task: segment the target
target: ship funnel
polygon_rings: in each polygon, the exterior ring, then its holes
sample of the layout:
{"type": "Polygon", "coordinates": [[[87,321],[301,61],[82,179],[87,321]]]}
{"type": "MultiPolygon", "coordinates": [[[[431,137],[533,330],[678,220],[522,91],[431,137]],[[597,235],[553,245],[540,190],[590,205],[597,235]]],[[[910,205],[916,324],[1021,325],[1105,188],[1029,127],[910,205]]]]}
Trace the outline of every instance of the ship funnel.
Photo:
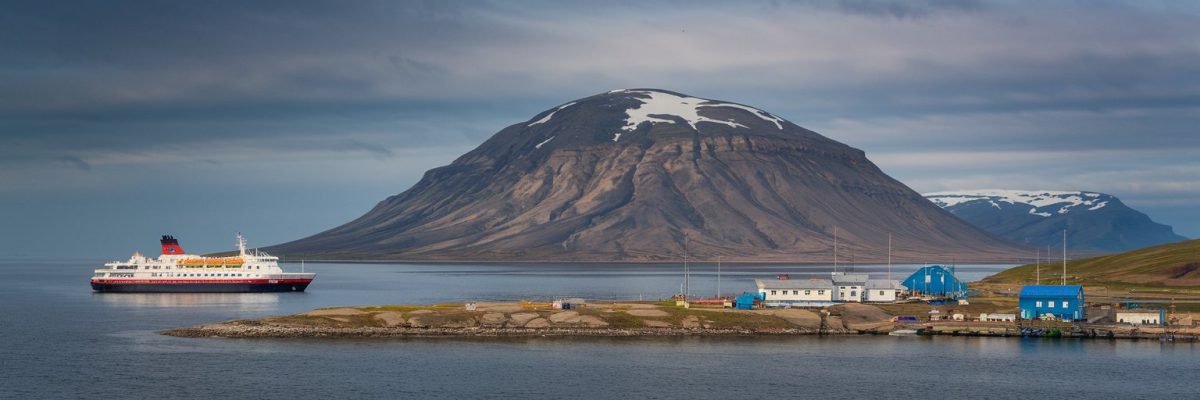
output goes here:
{"type": "Polygon", "coordinates": [[[162,254],[167,255],[178,255],[185,254],[184,250],[179,246],[177,239],[170,235],[163,235],[160,241],[161,246],[162,250],[162,254]]]}

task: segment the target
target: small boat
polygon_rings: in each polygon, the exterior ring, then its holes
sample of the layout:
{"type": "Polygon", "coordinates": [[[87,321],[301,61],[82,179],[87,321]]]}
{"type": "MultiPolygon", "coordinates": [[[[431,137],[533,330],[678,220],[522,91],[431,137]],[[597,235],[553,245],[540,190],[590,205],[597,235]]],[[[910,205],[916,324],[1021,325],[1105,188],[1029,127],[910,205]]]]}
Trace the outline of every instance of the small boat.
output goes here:
{"type": "Polygon", "coordinates": [[[918,331],[913,329],[899,329],[901,330],[896,330],[889,333],[889,336],[919,336],[918,331]]]}

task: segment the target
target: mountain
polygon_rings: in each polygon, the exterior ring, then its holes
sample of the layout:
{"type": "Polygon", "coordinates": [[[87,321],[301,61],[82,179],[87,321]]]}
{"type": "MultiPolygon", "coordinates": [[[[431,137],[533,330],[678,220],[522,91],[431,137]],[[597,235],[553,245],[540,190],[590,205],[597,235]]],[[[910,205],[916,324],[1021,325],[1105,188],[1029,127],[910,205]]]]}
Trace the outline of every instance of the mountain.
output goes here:
{"type": "Polygon", "coordinates": [[[773,114],[741,104],[703,99],[657,89],[615,90],[562,104],[504,129],[449,165],[427,171],[420,181],[403,193],[387,198],[359,218],[319,234],[270,248],[283,256],[334,259],[630,261],[678,260],[686,249],[694,259],[714,259],[718,254],[727,260],[830,262],[836,226],[843,261],[886,260],[888,232],[894,233],[897,260],[1005,260],[1030,252],[997,238],[949,214],[904,185],[883,173],[858,150],[803,128],[773,114]]]}
{"type": "Polygon", "coordinates": [[[1114,196],[1101,193],[1081,191],[1067,191],[973,190],[930,193],[925,196],[955,215],[981,228],[1012,241],[1038,247],[1052,246],[1057,249],[1062,246],[1062,230],[1067,229],[1067,245],[1072,251],[1117,252],[1188,239],[1174,233],[1172,227],[1154,222],[1146,215],[1127,206],[1114,196]]]}
{"type": "MultiPolygon", "coordinates": [[[[1132,286],[1151,287],[1187,287],[1192,288],[1200,286],[1200,240],[1186,240],[1122,253],[1079,260],[1072,260],[1067,263],[1068,283],[1077,284],[1111,286],[1115,288],[1132,286]]],[[[994,283],[1033,283],[1038,274],[1036,265],[1022,265],[985,278],[983,282],[994,283]]],[[[1041,264],[1040,278],[1043,284],[1057,284],[1061,278],[1061,264],[1051,262],[1041,264]]]]}

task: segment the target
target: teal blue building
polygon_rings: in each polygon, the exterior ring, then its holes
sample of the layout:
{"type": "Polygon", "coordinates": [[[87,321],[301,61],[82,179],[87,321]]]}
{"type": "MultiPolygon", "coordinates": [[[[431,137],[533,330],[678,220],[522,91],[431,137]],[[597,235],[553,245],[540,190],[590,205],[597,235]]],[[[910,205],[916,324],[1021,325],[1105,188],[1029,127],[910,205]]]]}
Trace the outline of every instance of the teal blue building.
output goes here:
{"type": "Polygon", "coordinates": [[[1067,321],[1081,320],[1085,319],[1084,304],[1084,295],[1082,286],[1076,285],[1046,286],[1038,285],[1027,285],[1022,288],[1019,299],[1020,319],[1035,319],[1047,315],[1052,315],[1056,319],[1067,321]]]}
{"type": "Polygon", "coordinates": [[[968,297],[968,284],[958,279],[952,270],[940,265],[929,265],[921,268],[905,279],[902,283],[913,296],[924,296],[941,297],[955,299],[968,297]]]}

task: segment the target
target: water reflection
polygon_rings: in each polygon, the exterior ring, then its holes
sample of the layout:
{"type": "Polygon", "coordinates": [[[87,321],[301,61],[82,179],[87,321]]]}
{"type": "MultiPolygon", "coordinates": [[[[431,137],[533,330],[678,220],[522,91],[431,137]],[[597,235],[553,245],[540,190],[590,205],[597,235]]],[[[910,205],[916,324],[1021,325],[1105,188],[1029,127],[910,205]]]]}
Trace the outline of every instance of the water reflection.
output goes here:
{"type": "Polygon", "coordinates": [[[286,295],[304,295],[300,293],[93,293],[94,297],[107,304],[121,306],[178,308],[223,306],[238,311],[255,311],[275,308],[280,301],[279,296],[286,295]]]}

